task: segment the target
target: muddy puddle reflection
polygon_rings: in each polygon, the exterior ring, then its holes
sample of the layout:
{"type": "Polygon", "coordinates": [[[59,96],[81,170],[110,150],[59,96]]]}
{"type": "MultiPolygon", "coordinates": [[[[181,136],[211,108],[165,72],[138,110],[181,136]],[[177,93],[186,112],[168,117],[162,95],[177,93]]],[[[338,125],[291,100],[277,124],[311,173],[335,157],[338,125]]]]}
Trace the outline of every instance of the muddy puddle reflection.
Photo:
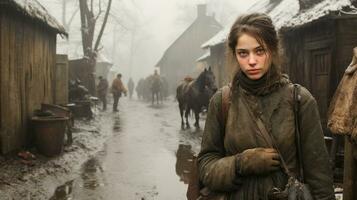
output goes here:
{"type": "MultiPolygon", "coordinates": [[[[112,136],[107,142],[101,156],[97,155],[91,159],[82,167],[81,171],[76,179],[57,188],[55,195],[51,200],[67,200],[71,199],[106,200],[116,199],[131,200],[169,200],[167,199],[179,200],[186,199],[187,186],[191,173],[192,160],[193,156],[197,154],[200,148],[202,133],[202,129],[193,128],[184,130],[180,130],[180,121],[178,109],[175,102],[171,102],[167,105],[157,105],[137,104],[134,102],[129,102],[122,113],[108,113],[103,123],[103,131],[111,132],[112,136]]],[[[204,123],[202,119],[199,124],[203,127],[204,123]]]]}
{"type": "Polygon", "coordinates": [[[67,182],[63,185],[58,187],[55,191],[55,192],[54,196],[49,199],[51,200],[68,200],[72,199],[71,195],[73,191],[73,186],[74,180],[70,180],[72,181],[67,182]]]}
{"type": "Polygon", "coordinates": [[[103,187],[106,183],[103,175],[104,171],[102,164],[102,159],[106,154],[103,150],[97,154],[97,156],[90,159],[84,163],[81,169],[81,173],[80,178],[66,182],[66,183],[56,188],[55,193],[49,200],[68,200],[77,199],[74,197],[76,188],[82,188],[85,190],[94,191],[100,187],[103,187]]]}
{"type": "Polygon", "coordinates": [[[117,115],[113,118],[114,123],[113,126],[113,130],[114,134],[116,132],[121,132],[122,128],[121,129],[120,117],[121,116],[117,115]]]}

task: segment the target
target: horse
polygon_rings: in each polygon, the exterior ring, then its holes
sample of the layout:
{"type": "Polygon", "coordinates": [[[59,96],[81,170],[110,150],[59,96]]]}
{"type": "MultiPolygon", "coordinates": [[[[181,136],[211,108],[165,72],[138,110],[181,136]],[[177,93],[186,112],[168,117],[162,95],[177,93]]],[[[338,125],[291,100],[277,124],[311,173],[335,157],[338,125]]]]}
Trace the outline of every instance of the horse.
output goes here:
{"type": "Polygon", "coordinates": [[[186,128],[190,128],[188,120],[188,115],[192,109],[195,115],[195,120],[196,120],[194,125],[196,128],[200,128],[199,123],[199,115],[203,107],[208,107],[209,101],[212,96],[216,91],[217,87],[215,83],[215,77],[210,67],[201,72],[197,79],[190,80],[186,78],[183,82],[179,84],[176,90],[176,97],[178,101],[181,118],[181,128],[184,129],[185,125],[183,117],[183,114],[185,114],[186,122],[186,128]]]}

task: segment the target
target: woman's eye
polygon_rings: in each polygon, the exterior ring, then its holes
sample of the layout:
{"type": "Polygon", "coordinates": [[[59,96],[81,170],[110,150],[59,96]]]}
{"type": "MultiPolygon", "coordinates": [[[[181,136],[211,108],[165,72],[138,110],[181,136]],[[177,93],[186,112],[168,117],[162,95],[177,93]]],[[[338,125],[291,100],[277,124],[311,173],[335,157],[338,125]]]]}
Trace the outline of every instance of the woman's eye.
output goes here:
{"type": "Polygon", "coordinates": [[[260,56],[264,54],[265,54],[265,50],[263,49],[257,49],[256,52],[256,54],[260,56]]]}
{"type": "Polygon", "coordinates": [[[248,53],[247,52],[239,52],[237,53],[240,57],[244,57],[248,56],[248,53]]]}

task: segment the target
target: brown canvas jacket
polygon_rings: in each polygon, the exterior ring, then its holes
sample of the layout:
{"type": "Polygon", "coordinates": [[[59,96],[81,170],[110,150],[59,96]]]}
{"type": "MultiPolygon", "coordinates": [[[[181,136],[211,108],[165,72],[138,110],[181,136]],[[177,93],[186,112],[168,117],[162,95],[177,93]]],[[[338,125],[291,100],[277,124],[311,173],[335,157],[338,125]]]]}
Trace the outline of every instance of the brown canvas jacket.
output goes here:
{"type": "MultiPolygon", "coordinates": [[[[259,135],[259,130],[254,122],[249,115],[247,109],[242,102],[241,95],[246,95],[249,104],[255,116],[260,116],[265,124],[268,130],[273,136],[280,151],[288,167],[293,173],[298,171],[297,166],[295,140],[295,130],[292,93],[294,85],[290,83],[265,96],[254,96],[249,94],[240,88],[232,93],[232,101],[229,109],[224,135],[219,131],[223,130],[219,118],[222,100],[221,91],[217,92],[211,100],[204,130],[202,142],[201,150],[198,156],[200,180],[211,190],[217,192],[226,192],[226,199],[235,199],[254,200],[267,199],[267,193],[274,187],[279,187],[283,189],[287,181],[287,176],[281,170],[270,174],[258,176],[237,176],[235,166],[236,154],[240,153],[247,149],[259,147],[268,147],[259,135]]],[[[327,151],[325,145],[316,102],[312,96],[305,88],[301,87],[300,92],[301,98],[300,109],[300,113],[302,152],[304,156],[304,164],[305,180],[309,185],[316,200],[329,200],[334,199],[332,172],[327,151]]]]}
{"type": "Polygon", "coordinates": [[[119,93],[126,93],[127,91],[127,90],[124,86],[124,85],[120,79],[116,78],[115,78],[112,83],[111,89],[112,93],[116,94],[119,93]]]}

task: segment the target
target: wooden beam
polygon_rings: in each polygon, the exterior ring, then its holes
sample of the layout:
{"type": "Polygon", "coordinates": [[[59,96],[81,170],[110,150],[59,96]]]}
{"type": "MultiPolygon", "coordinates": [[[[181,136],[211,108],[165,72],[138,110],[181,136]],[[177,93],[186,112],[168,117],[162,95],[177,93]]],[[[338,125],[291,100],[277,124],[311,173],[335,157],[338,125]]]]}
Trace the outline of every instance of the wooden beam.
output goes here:
{"type": "Polygon", "coordinates": [[[344,162],[344,176],[343,195],[343,199],[346,200],[355,200],[357,197],[357,182],[356,184],[357,178],[357,164],[356,160],[353,155],[357,153],[357,145],[351,143],[349,139],[345,136],[345,141],[344,162]]]}

